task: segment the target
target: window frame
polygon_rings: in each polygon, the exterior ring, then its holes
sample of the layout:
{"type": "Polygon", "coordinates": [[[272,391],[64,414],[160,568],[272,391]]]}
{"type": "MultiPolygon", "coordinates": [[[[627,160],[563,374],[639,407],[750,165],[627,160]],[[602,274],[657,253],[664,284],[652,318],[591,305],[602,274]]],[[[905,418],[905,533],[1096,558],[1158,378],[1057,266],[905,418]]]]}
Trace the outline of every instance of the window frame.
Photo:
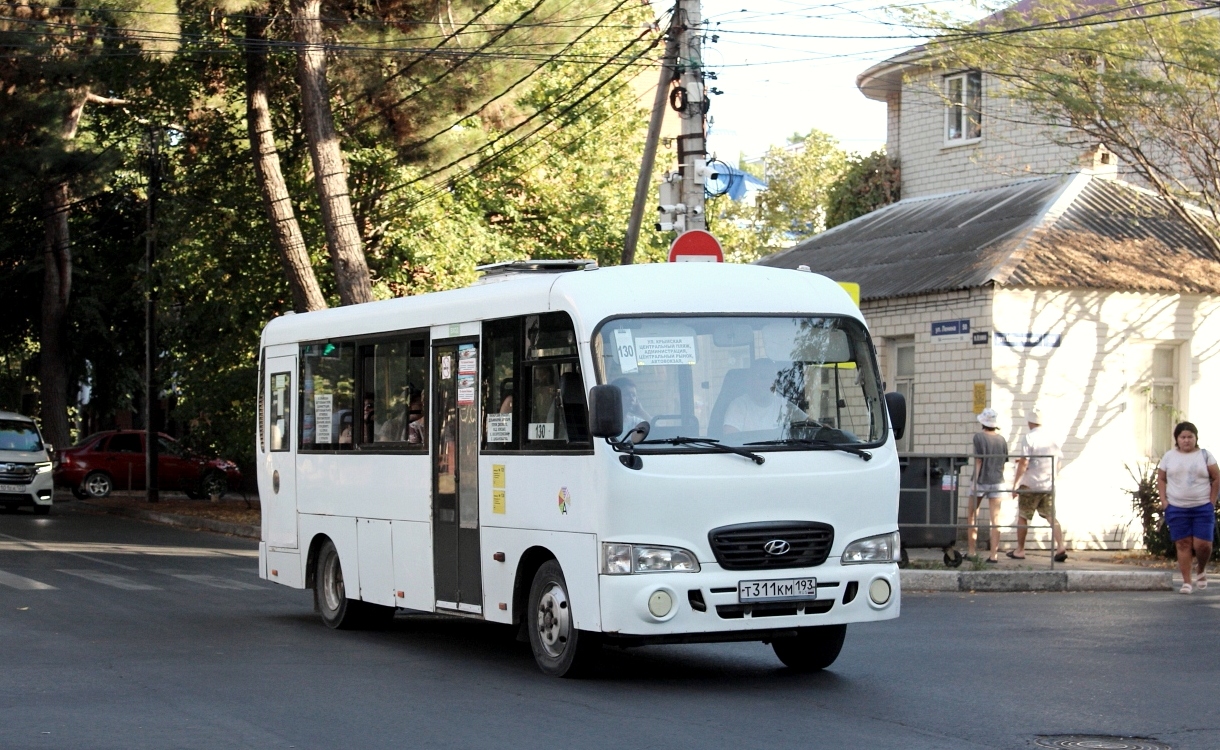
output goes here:
{"type": "Polygon", "coordinates": [[[426,427],[422,443],[417,444],[402,442],[364,443],[355,422],[357,409],[362,409],[362,393],[364,370],[361,352],[362,347],[376,344],[407,342],[417,339],[424,341],[426,362],[432,344],[430,327],[415,327],[393,331],[296,341],[298,362],[296,369],[297,388],[296,392],[297,414],[294,422],[297,426],[296,449],[298,454],[313,455],[399,454],[404,455],[425,455],[429,454],[431,421],[430,406],[430,394],[432,389],[430,368],[425,371],[425,383],[422,390],[423,413],[426,427]],[[353,417],[352,442],[348,448],[325,448],[305,447],[301,442],[304,430],[304,347],[328,343],[350,344],[354,347],[353,364],[353,417]]]}
{"type": "MultiPolygon", "coordinates": [[[[288,377],[289,385],[286,395],[286,404],[288,412],[286,415],[285,423],[289,430],[294,422],[291,412],[291,404],[297,401],[292,392],[291,385],[292,384],[293,372],[289,370],[283,370],[266,374],[267,379],[273,379],[278,376],[285,375],[288,377]]],[[[285,442],[286,447],[277,448],[272,445],[270,440],[267,441],[267,453],[291,453],[293,445],[293,436],[290,431],[285,442]]],[[[264,413],[265,418],[269,419],[271,415],[269,410],[264,413]]],[[[299,372],[296,375],[299,381],[300,377],[299,372]]]]}
{"type": "Polygon", "coordinates": [[[581,376],[586,423],[588,419],[588,390],[590,386],[589,376],[581,361],[582,345],[572,316],[567,310],[547,310],[482,321],[483,333],[480,339],[480,356],[484,358],[481,374],[485,408],[480,445],[480,455],[591,455],[594,451],[594,440],[591,435],[585,442],[570,442],[566,440],[534,441],[526,439],[524,430],[528,416],[527,406],[533,402],[534,388],[532,378],[525,378],[525,371],[539,365],[553,365],[573,364],[581,376]],[[493,366],[487,332],[489,325],[503,324],[508,321],[515,321],[513,380],[513,443],[490,443],[486,441],[486,409],[489,381],[488,373],[493,366]],[[526,325],[529,317],[561,314],[566,318],[573,335],[574,348],[572,354],[526,359],[526,325]],[[490,445],[511,446],[491,448],[490,445]]]}
{"type": "Polygon", "coordinates": [[[953,147],[980,143],[983,138],[983,90],[982,71],[968,70],[942,76],[942,97],[945,103],[942,131],[943,147],[953,147]],[[961,135],[957,137],[950,137],[950,122],[958,112],[961,116],[961,135]],[[952,82],[961,80],[961,102],[953,102],[949,92],[952,82]],[[977,82],[978,90],[977,107],[970,108],[970,82],[973,80],[977,82]],[[970,115],[973,111],[979,135],[971,137],[967,137],[970,115]]]}

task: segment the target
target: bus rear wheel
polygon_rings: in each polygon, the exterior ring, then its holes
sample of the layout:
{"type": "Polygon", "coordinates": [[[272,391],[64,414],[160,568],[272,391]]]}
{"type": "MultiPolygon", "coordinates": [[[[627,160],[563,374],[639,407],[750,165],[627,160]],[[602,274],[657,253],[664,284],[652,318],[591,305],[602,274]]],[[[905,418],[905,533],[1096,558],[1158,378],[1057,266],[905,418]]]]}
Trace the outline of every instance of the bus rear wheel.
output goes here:
{"type": "Polygon", "coordinates": [[[772,643],[772,647],[777,657],[790,669],[800,672],[810,672],[819,671],[828,667],[837,659],[845,639],[847,624],[801,628],[795,636],[775,639],[772,643]]]}
{"type": "Polygon", "coordinates": [[[314,589],[315,606],[325,624],[332,629],[380,628],[388,625],[394,616],[395,608],[367,603],[347,598],[340,558],[333,542],[328,539],[318,552],[315,570],[314,589]]]}
{"type": "Polygon", "coordinates": [[[561,567],[556,560],[549,560],[538,569],[531,586],[527,613],[530,644],[538,667],[546,674],[559,677],[575,677],[587,672],[596,657],[600,644],[596,634],[576,629],[570,606],[570,600],[561,567]]]}

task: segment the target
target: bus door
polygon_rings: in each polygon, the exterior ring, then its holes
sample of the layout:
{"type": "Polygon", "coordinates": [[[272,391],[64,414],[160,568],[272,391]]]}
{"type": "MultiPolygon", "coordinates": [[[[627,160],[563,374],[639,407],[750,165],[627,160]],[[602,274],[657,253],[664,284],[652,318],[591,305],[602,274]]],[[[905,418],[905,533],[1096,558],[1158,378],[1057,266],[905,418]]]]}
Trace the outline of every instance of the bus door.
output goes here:
{"type": "Polygon", "coordinates": [[[264,385],[265,402],[263,412],[267,471],[265,475],[270,477],[271,495],[262,497],[263,511],[266,516],[266,543],[271,547],[292,549],[297,547],[297,516],[295,472],[295,452],[293,448],[293,434],[295,427],[293,404],[295,400],[296,356],[277,356],[265,358],[264,385]]]}
{"type": "Polygon", "coordinates": [[[482,606],[478,503],[478,448],[480,433],[478,374],[478,339],[434,344],[432,388],[433,424],[433,489],[432,526],[436,604],[438,608],[481,614],[482,606]]]}

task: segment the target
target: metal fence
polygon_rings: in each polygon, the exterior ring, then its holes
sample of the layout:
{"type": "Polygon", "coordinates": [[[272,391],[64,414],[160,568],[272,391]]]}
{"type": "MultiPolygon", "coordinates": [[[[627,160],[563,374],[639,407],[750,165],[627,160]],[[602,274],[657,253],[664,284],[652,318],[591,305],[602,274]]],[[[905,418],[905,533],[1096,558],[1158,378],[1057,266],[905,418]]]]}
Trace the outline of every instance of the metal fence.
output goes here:
{"type": "MultiPolygon", "coordinates": [[[[900,478],[898,522],[902,540],[902,567],[908,561],[907,548],[942,548],[945,562],[950,567],[959,567],[965,558],[955,547],[962,530],[987,528],[998,525],[989,501],[989,525],[963,522],[960,511],[960,501],[964,494],[967,503],[973,502],[970,479],[967,475],[963,492],[962,469],[972,466],[971,460],[997,457],[993,454],[899,453],[900,478]]],[[[1009,459],[1051,459],[1051,517],[1046,525],[1028,523],[1025,528],[1030,532],[1041,529],[1053,530],[1057,511],[1055,484],[1057,476],[1057,459],[1052,455],[1009,456],[1009,459]]],[[[1043,491],[1011,487],[1003,491],[1019,502],[1019,495],[1043,491]]],[[[1020,526],[1015,522],[999,529],[1016,529],[1020,526]]],[[[1053,542],[1050,567],[1055,568],[1053,542]]]]}

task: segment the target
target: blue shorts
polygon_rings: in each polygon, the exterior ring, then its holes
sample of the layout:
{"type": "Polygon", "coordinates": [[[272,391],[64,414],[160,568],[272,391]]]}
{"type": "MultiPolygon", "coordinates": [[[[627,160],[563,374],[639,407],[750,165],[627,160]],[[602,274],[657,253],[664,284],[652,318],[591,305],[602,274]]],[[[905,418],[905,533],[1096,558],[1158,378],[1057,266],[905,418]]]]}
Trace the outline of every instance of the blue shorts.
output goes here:
{"type": "Polygon", "coordinates": [[[1213,507],[1210,503],[1201,506],[1189,508],[1182,508],[1171,505],[1167,508],[1165,519],[1170,531],[1172,540],[1176,542],[1191,537],[1211,542],[1213,540],[1216,526],[1216,518],[1213,507]]]}

